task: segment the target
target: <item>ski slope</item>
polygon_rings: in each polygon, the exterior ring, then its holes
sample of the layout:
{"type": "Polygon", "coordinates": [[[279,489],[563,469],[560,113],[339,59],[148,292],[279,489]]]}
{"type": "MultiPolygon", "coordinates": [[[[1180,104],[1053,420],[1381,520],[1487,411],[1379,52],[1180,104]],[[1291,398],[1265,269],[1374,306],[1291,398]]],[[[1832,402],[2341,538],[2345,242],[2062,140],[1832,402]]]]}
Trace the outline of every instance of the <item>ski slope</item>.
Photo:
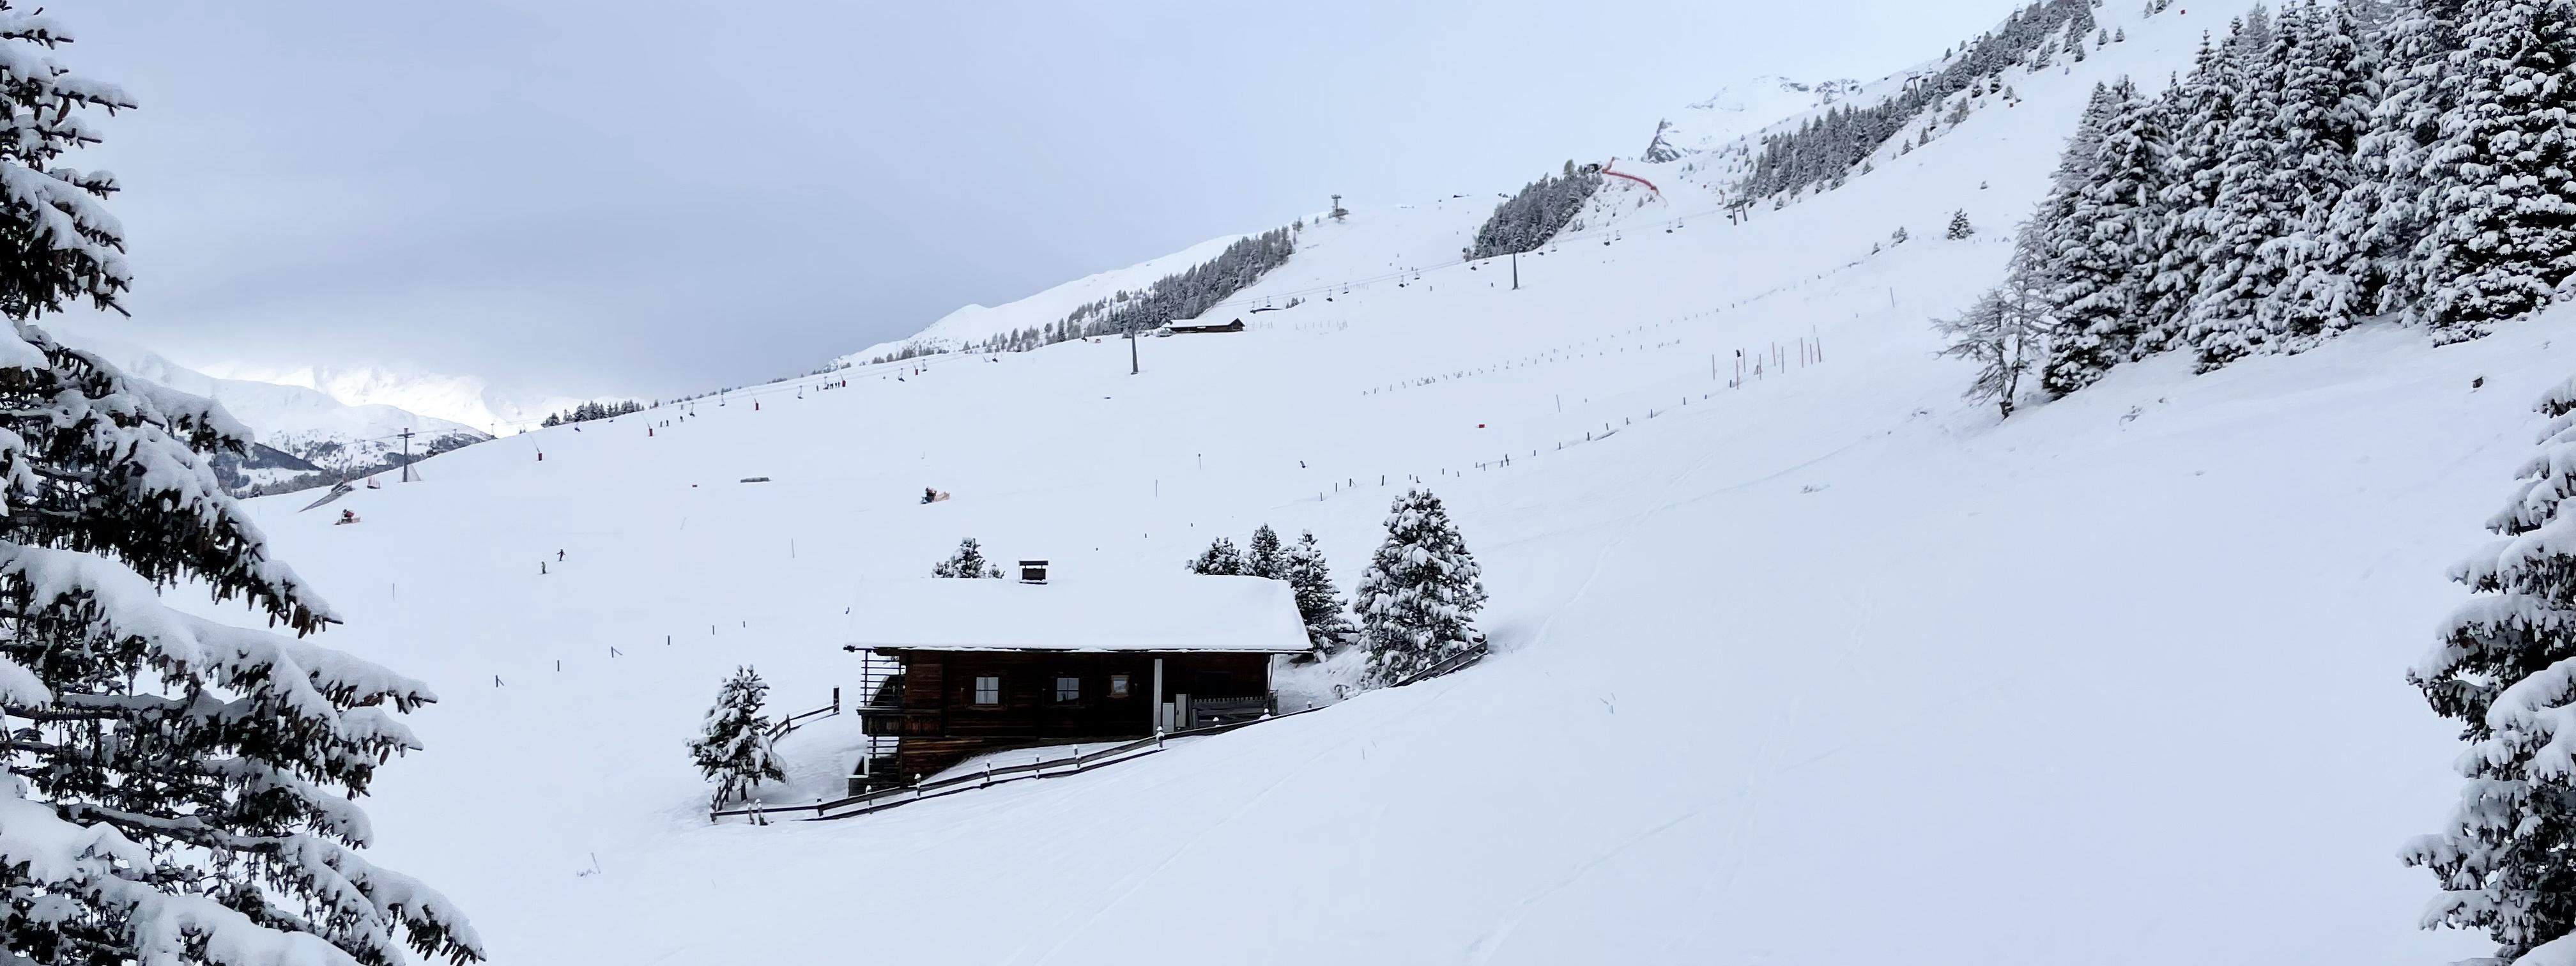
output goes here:
{"type": "Polygon", "coordinates": [[[1664,133],[1666,143],[1679,151],[1711,151],[1785,117],[1834,104],[1861,92],[1862,82],[1845,78],[1808,81],[1773,75],[1763,75],[1718,87],[1708,97],[1686,104],[1664,133]]]}
{"type": "MultiPolygon", "coordinates": [[[[2413,332],[2369,328],[2301,357],[2256,359],[2205,377],[2161,359],[2003,423],[1958,401],[1966,367],[1936,357],[1926,318],[1958,309],[1995,277],[2091,84],[2127,72],[2154,78],[2185,63],[2215,7],[2140,19],[2115,5],[2097,12],[2131,38],[2054,77],[2011,79],[2022,95],[1842,188],[1740,224],[1690,216],[1706,198],[1612,199],[1585,233],[1521,260],[1519,292],[1497,264],[1447,268],[1491,198],[1355,206],[1350,220],[1309,226],[1296,257],[1245,297],[1311,301],[1251,317],[1245,334],[1144,339],[1138,376],[1119,341],[867,367],[619,418],[515,436],[431,459],[422,481],[346,497],[365,523],[339,527],[291,497],[253,503],[259,523],[348,620],[325,640],[437,684],[443,700],[411,722],[428,747],[382,775],[370,800],[381,862],[418,874],[467,907],[499,964],[1118,963],[1179,956],[1242,963],[2428,963],[2476,952],[2476,941],[2412,928],[2432,881],[2395,861],[2398,844],[2439,821],[2455,791],[2452,737],[2400,677],[2460,592],[2442,579],[2530,451],[2532,399],[2575,367],[2562,313],[2438,351],[2413,332]],[[1069,582],[1170,573],[1214,536],[1313,529],[1348,590],[1390,500],[1416,477],[1443,497],[1485,570],[1495,656],[1469,672],[1205,740],[1073,779],[1019,783],[843,822],[711,826],[683,748],[724,672],[747,662],[770,679],[775,712],[808,710],[858,677],[842,644],[874,581],[918,576],[969,535],[994,558],[1047,557],[1069,582]],[[1791,360],[1731,389],[1734,352],[1791,360]],[[1958,207],[1982,230],[1963,242],[1939,238],[1958,207]],[[1900,225],[1914,240],[1870,255],[1900,225]]],[[[787,738],[794,779],[773,801],[832,794],[856,747],[845,717],[787,738]]]]}

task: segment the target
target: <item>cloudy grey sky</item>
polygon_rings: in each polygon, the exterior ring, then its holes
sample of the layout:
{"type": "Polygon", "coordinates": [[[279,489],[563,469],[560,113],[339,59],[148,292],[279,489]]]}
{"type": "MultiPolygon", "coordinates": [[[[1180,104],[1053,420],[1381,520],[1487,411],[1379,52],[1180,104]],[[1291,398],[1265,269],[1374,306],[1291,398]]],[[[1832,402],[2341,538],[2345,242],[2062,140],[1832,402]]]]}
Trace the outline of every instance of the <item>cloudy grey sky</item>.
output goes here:
{"type": "Polygon", "coordinates": [[[1618,3],[1439,2],[951,2],[472,0],[433,4],[298,0],[61,0],[50,7],[81,39],[59,56],[77,70],[126,85],[144,107],[107,123],[110,142],[76,163],[115,169],[139,278],[128,336],[188,364],[390,365],[554,392],[664,394],[778,376],[916,329],[964,302],[1000,303],[1091,271],[1131,264],[1219,234],[1276,226],[1340,193],[1358,205],[1508,188],[1567,159],[1640,150],[1657,118],[1727,82],[1763,74],[1876,77],[2000,19],[2013,0],[1634,0],[1618,3]]]}

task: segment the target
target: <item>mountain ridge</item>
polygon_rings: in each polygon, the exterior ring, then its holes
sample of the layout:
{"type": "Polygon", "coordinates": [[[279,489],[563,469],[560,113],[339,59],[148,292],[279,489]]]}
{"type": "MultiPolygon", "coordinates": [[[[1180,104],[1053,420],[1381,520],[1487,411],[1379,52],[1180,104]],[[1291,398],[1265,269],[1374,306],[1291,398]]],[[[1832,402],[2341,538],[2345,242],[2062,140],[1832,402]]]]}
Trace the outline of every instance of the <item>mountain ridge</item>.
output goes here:
{"type": "Polygon", "coordinates": [[[423,415],[386,404],[351,405],[315,388],[216,376],[177,363],[149,349],[84,326],[60,326],[48,330],[65,343],[96,354],[129,373],[176,390],[212,399],[254,432],[255,442],[289,458],[262,457],[219,459],[218,471],[232,487],[282,484],[308,474],[354,474],[382,470],[398,462],[407,448],[414,458],[494,438],[470,425],[423,415]],[[415,435],[407,443],[399,435],[407,430],[415,435]]]}

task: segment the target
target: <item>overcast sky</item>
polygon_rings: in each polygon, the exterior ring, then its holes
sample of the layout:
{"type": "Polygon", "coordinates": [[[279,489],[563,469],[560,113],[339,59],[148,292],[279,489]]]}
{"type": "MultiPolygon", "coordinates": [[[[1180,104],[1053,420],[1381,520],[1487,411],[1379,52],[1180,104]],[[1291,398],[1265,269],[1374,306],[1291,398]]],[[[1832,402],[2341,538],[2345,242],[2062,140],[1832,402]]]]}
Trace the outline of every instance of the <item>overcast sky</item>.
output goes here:
{"type": "Polygon", "coordinates": [[[128,336],[188,364],[371,365],[484,376],[502,385],[575,394],[667,394],[802,372],[835,355],[909,333],[963,303],[1002,303],[1082,274],[1134,263],[1221,234],[1275,227],[1341,193],[1356,206],[1510,188],[1572,156],[1634,155],[1662,116],[1728,82],[1770,72],[1802,78],[1882,75],[2000,19],[2013,0],[1638,0],[1622,3],[1199,2],[866,3],[831,0],[447,2],[64,0],[49,7],[80,39],[57,56],[78,71],[125,85],[144,108],[105,122],[109,142],[74,163],[116,170],[138,280],[128,336]]]}

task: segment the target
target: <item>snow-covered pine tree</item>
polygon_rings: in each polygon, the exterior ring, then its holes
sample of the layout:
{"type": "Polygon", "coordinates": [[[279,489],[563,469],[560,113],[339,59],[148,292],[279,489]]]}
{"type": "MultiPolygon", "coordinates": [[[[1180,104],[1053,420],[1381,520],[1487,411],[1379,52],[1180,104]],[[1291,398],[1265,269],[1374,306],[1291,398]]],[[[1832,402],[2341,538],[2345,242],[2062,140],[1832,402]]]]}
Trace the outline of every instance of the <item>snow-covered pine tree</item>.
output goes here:
{"type": "Polygon", "coordinates": [[[933,577],[951,578],[999,579],[1004,576],[1003,570],[983,557],[978,539],[969,537],[962,539],[957,551],[950,558],[934,565],[933,577]]]}
{"type": "Polygon", "coordinates": [[[2097,82],[2050,179],[2049,188],[2016,234],[2014,259],[2037,268],[2047,283],[2046,295],[2055,310],[2089,295],[2099,282],[2087,272],[2089,227],[2078,218],[2078,211],[2098,160],[2102,127],[2111,108],[2113,95],[2109,86],[2097,82]]]}
{"type": "Polygon", "coordinates": [[[2290,217],[2290,200],[2282,195],[2283,144],[2279,121],[2283,71],[2299,32],[2299,8],[2292,7],[2279,27],[2262,32],[2260,47],[2252,26],[2262,21],[2250,14],[2245,28],[2229,38],[2235,70],[2229,123],[2222,133],[2216,193],[2205,215],[2203,249],[2198,258],[2201,269],[2185,332],[2202,370],[2213,369],[2273,345],[2278,334],[2261,329],[2254,307],[2279,284],[2278,268],[2256,257],[2259,246],[2283,234],[2290,217]]]}
{"type": "MultiPolygon", "coordinates": [[[[1111,297],[1078,306],[1058,324],[1050,342],[1147,330],[1172,320],[1196,318],[1252,284],[1293,255],[1298,231],[1291,226],[1239,238],[1210,260],[1161,278],[1140,292],[1118,290],[1111,297]]],[[[1349,212],[1337,208],[1332,216],[1339,222],[1349,212]]]]}
{"type": "Polygon", "coordinates": [[[302,638],[338,621],[331,608],[269,550],[264,537],[221,490],[208,456],[247,453],[251,434],[211,402],[128,377],[96,356],[56,343],[33,320],[81,301],[113,310],[130,282],[119,224],[100,202],[118,186],[110,175],[57,165],[66,152],[99,139],[85,111],[134,107],[121,89],[68,72],[49,53],[72,38],[57,20],[0,0],[0,44],[10,45],[0,102],[15,131],[0,148],[0,382],[0,486],[10,527],[0,538],[0,713],[7,715],[7,781],[0,798],[0,945],[10,961],[31,963],[392,964],[416,955],[461,962],[482,959],[481,942],[459,912],[434,890],[359,855],[372,833],[357,803],[384,762],[419,745],[394,716],[435,700],[425,685],[302,638]],[[295,636],[228,626],[163,605],[160,593],[184,583],[247,606],[295,636]]]}
{"type": "Polygon", "coordinates": [[[2213,45],[2205,34],[2193,68],[2176,81],[2164,99],[2173,145],[2166,159],[2161,219],[2147,249],[2155,271],[2146,288],[2147,302],[2143,309],[2143,349],[2149,353],[2173,347],[2187,325],[2203,269],[2203,253],[2210,247],[2208,226],[2221,179],[2227,146],[2224,137],[2234,114],[2231,90],[2237,82],[2236,69],[2227,47],[2213,45]]]}
{"type": "Polygon", "coordinates": [[[2269,179],[2289,208],[2282,232],[2258,245],[2256,258],[2277,281],[2255,308],[2256,323],[2285,352],[2303,351],[2370,314],[2366,304],[2367,267],[2335,225],[2340,204],[2362,180],[2353,155],[2368,122],[2376,67],[2348,6],[2320,9],[2313,0],[2304,0],[2284,17],[2280,32],[2295,35],[2282,68],[2282,91],[2275,125],[2281,145],[2277,168],[2269,179]]]}
{"type": "Polygon", "coordinates": [[[1367,681],[1372,688],[1392,685],[1470,647],[1473,638],[1472,617],[1486,602],[1480,571],[1438,497],[1427,491],[1413,490],[1396,500],[1385,523],[1388,534],[1360,578],[1353,606],[1359,642],[1367,654],[1367,681]]]}
{"type": "Polygon", "coordinates": [[[2074,219],[2084,186],[2091,180],[2101,141],[2102,132],[2114,97],[2108,86],[2097,82],[2051,177],[2049,188],[2016,239],[2016,248],[2046,264],[2065,249],[2082,244],[2082,231],[2074,219]]]}
{"type": "Polygon", "coordinates": [[[2168,147],[2160,102],[2145,96],[2125,77],[2107,90],[2089,165],[2085,166],[2067,221],[2081,233],[2052,253],[2044,273],[2053,288],[2048,299],[2055,311],[2046,360],[2039,377],[2041,388],[2050,396],[2062,396],[2094,383],[2112,366],[2141,356],[2148,333],[2139,307],[2146,302],[2153,243],[2162,218],[2163,163],[2168,147]]]}
{"type": "Polygon", "coordinates": [[[2268,7],[2258,3],[2234,23],[2227,42],[2242,63],[2252,63],[2262,58],[2274,43],[2274,27],[2268,7]]]}
{"type": "Polygon", "coordinates": [[[1519,192],[1497,205],[1494,211],[1479,228],[1465,257],[1480,259],[1536,250],[1572,222],[1603,182],[1601,174],[1576,172],[1568,161],[1568,172],[1563,178],[1544,176],[1524,186],[1519,192]]]}
{"type": "Polygon", "coordinates": [[[585,402],[568,411],[550,414],[541,421],[541,427],[550,428],[574,423],[604,419],[635,412],[639,412],[647,407],[642,403],[632,400],[620,400],[609,402],[585,402]]]}
{"type": "Polygon", "coordinates": [[[762,781],[785,781],[786,775],[770,741],[771,724],[762,717],[769,685],[749,666],[742,666],[721,685],[717,699],[703,720],[700,734],[688,742],[693,763],[715,787],[712,803],[716,806],[750,795],[762,781]]]}
{"type": "Polygon", "coordinates": [[[1962,240],[1973,236],[1974,228],[1966,217],[1963,209],[1955,211],[1947,226],[1946,237],[1950,240],[1962,240]]]}
{"type": "Polygon", "coordinates": [[[2569,171],[2576,169],[2566,118],[2576,103],[2576,86],[2567,73],[2576,60],[2576,0],[2470,0],[2461,30],[2465,56],[2460,103],[2441,118],[2439,138],[2428,159],[2455,182],[2435,196],[2439,207],[2428,239],[2438,274],[2427,295],[2424,317],[2442,343],[2482,336],[2491,322],[2513,318],[2546,306],[2555,288],[2576,271],[2576,197],[2571,197],[2569,171]]]}
{"type": "Polygon", "coordinates": [[[2467,783],[2444,831],[2418,838],[2404,849],[2407,864],[2429,868],[2441,881],[2444,892],[2427,907],[2423,925],[2485,930],[2499,945],[2494,957],[2470,962],[2509,964],[2538,945],[2576,932],[2576,761],[2576,538],[2576,514],[2563,513],[2576,490],[2576,378],[2545,394],[2538,408],[2548,418],[2539,453],[2524,465],[2512,496],[2486,526],[2501,537],[2453,569],[2452,576],[2475,594],[2448,619],[2438,645],[2407,674],[2439,715],[2459,721],[2469,750],[2453,760],[2467,783]]]}
{"type": "Polygon", "coordinates": [[[1218,537],[1196,558],[1187,564],[1187,568],[1192,574],[1207,575],[1241,575],[1246,572],[1244,558],[1230,538],[1218,537]]]}
{"type": "MultiPolygon", "coordinates": [[[[0,708],[9,718],[9,789],[0,798],[0,848],[15,864],[0,880],[0,947],[38,962],[158,962],[175,944],[209,951],[201,963],[399,963],[406,945],[424,957],[478,961],[482,945],[460,912],[434,891],[357,853],[372,838],[358,799],[386,760],[420,745],[391,715],[435,701],[425,684],[300,638],[338,621],[329,606],[281,561],[218,485],[207,454],[246,452],[251,434],[212,403],[126,376],[101,359],[57,343],[20,315],[0,341],[0,429],[5,429],[11,531],[0,543],[0,708]],[[207,587],[217,600],[240,599],[297,637],[227,626],[163,606],[158,594],[185,581],[207,587]]],[[[112,235],[82,241],[74,225],[107,225],[86,202],[64,203],[51,235],[23,202],[56,190],[44,175],[0,181],[20,198],[0,280],[14,315],[113,294],[101,283],[121,277],[112,235]]],[[[0,8],[0,36],[61,36],[43,20],[0,8]]],[[[27,87],[3,93],[27,119],[27,87]]]]}
{"type": "Polygon", "coordinates": [[[2063,39],[2071,41],[2080,59],[2082,35],[2095,28],[2088,0],[2044,0],[2013,14],[2001,30],[1983,34],[1938,70],[1873,104],[1844,103],[1801,123],[1795,131],[1765,137],[1736,193],[1743,198],[1774,196],[1779,203],[1808,191],[1810,186],[1841,177],[1890,140],[1904,138],[1918,116],[1947,102],[1952,106],[1945,124],[1964,121],[1976,96],[2001,91],[2012,97],[1999,78],[2006,70],[2046,61],[2063,39]]]}
{"type": "Polygon", "coordinates": [[[1311,644],[1320,651],[1333,651],[1347,642],[1354,629],[1344,611],[1344,602],[1333,583],[1326,559],[1312,533],[1308,530],[1281,551],[1283,579],[1289,583],[1311,644]]]}
{"type": "Polygon", "coordinates": [[[2340,201],[2329,226],[2329,245],[2348,260],[2343,273],[2358,280],[2370,313],[2417,312],[2440,258],[2426,240],[2439,196],[2450,182],[2450,168],[2428,164],[2431,148],[2440,138],[2439,122],[2458,101],[2465,58],[2459,35],[2462,0],[2402,0],[2378,32],[2381,55],[2376,102],[2354,151],[2358,180],[2340,201]]]}
{"type": "Polygon", "coordinates": [[[1272,579],[1285,579],[1285,564],[1280,540],[1275,530],[1264,523],[1251,536],[1244,557],[1243,573],[1250,576],[1272,579]]]}

